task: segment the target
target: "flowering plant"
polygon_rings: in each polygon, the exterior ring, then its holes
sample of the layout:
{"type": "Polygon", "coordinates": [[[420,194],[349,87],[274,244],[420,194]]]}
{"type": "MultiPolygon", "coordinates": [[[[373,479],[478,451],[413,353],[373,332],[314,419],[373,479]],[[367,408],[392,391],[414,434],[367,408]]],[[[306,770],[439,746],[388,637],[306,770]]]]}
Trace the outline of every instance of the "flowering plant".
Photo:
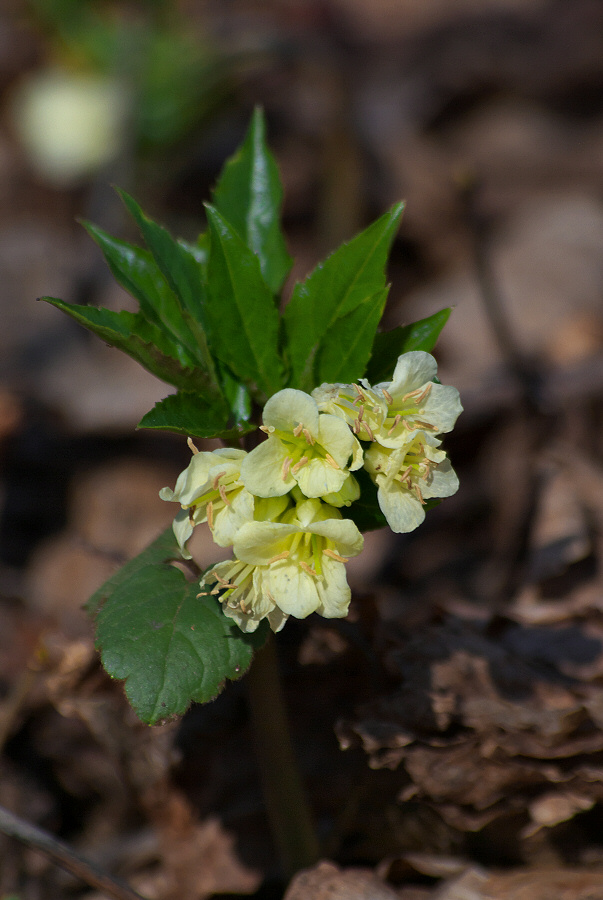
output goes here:
{"type": "Polygon", "coordinates": [[[327,618],[345,617],[351,597],[344,564],[363,549],[362,532],[388,524],[397,534],[417,528],[431,504],[456,492],[459,482],[441,446],[441,435],[451,430],[461,409],[457,390],[437,382],[435,361],[430,353],[451,311],[446,309],[414,324],[377,332],[387,297],[385,266],[404,206],[400,203],[318,265],[293,291],[281,314],[281,292],[291,266],[280,224],[282,190],[277,167],[265,143],[263,115],[257,110],[244,143],[224,167],[206,211],[208,228],[194,244],[176,239],[146,215],[128,194],[119,193],[140,228],[148,249],[126,243],[87,223],[86,228],[100,247],[116,279],[140,304],[136,313],[69,304],[54,298],[43,298],[133,358],[176,389],[144,416],[138,427],[173,431],[186,436],[193,456],[174,486],[161,490],[162,499],[180,504],[172,527],[104,584],[89,601],[103,663],[111,676],[126,680],[126,692],[140,718],[150,723],[184,712],[190,702],[212,700],[227,679],[241,676],[270,630],[280,631],[289,616],[304,618],[314,611],[327,618]],[[200,523],[206,523],[219,547],[232,547],[232,557],[190,577],[189,538],[200,523]],[[210,451],[197,449],[195,440],[220,437],[226,446],[210,451]]]}

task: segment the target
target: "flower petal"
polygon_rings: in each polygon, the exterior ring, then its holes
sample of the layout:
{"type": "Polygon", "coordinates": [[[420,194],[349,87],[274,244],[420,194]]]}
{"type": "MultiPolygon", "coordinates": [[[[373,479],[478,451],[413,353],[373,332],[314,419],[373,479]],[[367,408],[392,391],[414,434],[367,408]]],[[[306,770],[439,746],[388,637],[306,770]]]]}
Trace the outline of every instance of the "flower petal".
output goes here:
{"type": "Polygon", "coordinates": [[[404,394],[417,389],[432,381],[437,373],[437,363],[432,355],[423,351],[410,351],[399,356],[390,386],[386,383],[381,383],[375,387],[380,388],[386,388],[392,396],[398,393],[404,394]]]}
{"type": "Polygon", "coordinates": [[[315,611],[326,618],[342,618],[347,615],[352,592],[347,582],[345,564],[324,556],[322,565],[323,571],[323,580],[318,582],[317,587],[320,600],[320,604],[315,611]]]}
{"type": "Polygon", "coordinates": [[[395,483],[389,490],[378,488],[378,503],[387,520],[389,526],[394,533],[407,533],[416,529],[425,520],[425,514],[422,504],[409,490],[401,487],[395,483]]]}
{"type": "Polygon", "coordinates": [[[289,471],[283,479],[284,464],[287,454],[287,448],[277,437],[269,436],[265,441],[249,453],[242,462],[240,476],[242,482],[246,489],[256,496],[265,498],[281,496],[287,493],[296,483],[289,471]]]}
{"type": "Polygon", "coordinates": [[[315,437],[318,427],[318,407],[315,400],[309,395],[302,391],[294,389],[283,389],[272,396],[266,403],[263,414],[263,423],[283,431],[292,431],[301,423],[309,431],[311,435],[315,437]]]}
{"type": "Polygon", "coordinates": [[[269,591],[278,606],[285,614],[294,616],[298,618],[304,618],[317,609],[321,604],[316,584],[317,579],[296,565],[284,560],[270,566],[264,573],[263,580],[265,588],[269,591]]]}
{"type": "Polygon", "coordinates": [[[451,386],[441,385],[433,383],[431,387],[430,393],[421,409],[421,418],[438,428],[438,432],[448,432],[452,430],[459,415],[463,410],[458,390],[451,386]]]}
{"type": "Polygon", "coordinates": [[[427,499],[434,497],[442,498],[451,496],[456,493],[459,487],[459,479],[451,465],[449,459],[444,459],[432,472],[430,476],[425,483],[421,482],[420,489],[424,498],[427,499]]]}
{"type": "Polygon", "coordinates": [[[214,542],[221,547],[227,547],[232,544],[239,529],[246,523],[253,519],[254,511],[254,497],[250,492],[243,488],[233,493],[228,504],[227,504],[215,514],[212,532],[214,542]]]}
{"type": "Polygon", "coordinates": [[[340,468],[348,467],[348,462],[351,456],[355,457],[349,469],[355,470],[362,465],[362,448],[344,420],[333,415],[323,413],[319,416],[317,440],[333,458],[340,468]],[[358,462],[358,449],[360,453],[360,459],[358,462]]]}
{"type": "Polygon", "coordinates": [[[349,473],[344,469],[336,469],[324,459],[314,458],[297,473],[296,477],[298,485],[305,496],[311,498],[319,498],[326,494],[338,492],[342,487],[349,473]]]}

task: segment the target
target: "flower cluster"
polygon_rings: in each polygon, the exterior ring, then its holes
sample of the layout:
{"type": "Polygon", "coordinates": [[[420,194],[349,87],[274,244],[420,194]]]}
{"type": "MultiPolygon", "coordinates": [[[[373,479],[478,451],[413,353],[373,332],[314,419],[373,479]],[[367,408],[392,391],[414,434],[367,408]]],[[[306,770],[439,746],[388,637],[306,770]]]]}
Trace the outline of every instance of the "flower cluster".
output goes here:
{"type": "Polygon", "coordinates": [[[204,453],[194,449],[190,464],[179,477],[174,490],[163,488],[161,498],[182,504],[173,526],[184,555],[190,558],[185,546],[196,525],[206,521],[218,546],[233,546],[233,559],[212,566],[200,581],[204,592],[218,596],[225,612],[245,632],[252,632],[265,617],[274,631],[280,630],[290,614],[302,619],[314,611],[328,618],[345,617],[351,598],[344,563],[362,550],[363,538],[354,522],[340,512],[360,497],[360,488],[353,473],[363,467],[377,486],[378,503],[393,532],[411,532],[423,521],[425,500],[453,495],[459,483],[437,436],[451,430],[462,409],[457,389],[433,382],[438,367],[430,354],[414,350],[399,357],[392,381],[372,386],[363,380],[360,384],[323,384],[310,395],[295,389],[282,389],[266,402],[261,429],[268,437],[251,452],[226,448],[204,453]]]}

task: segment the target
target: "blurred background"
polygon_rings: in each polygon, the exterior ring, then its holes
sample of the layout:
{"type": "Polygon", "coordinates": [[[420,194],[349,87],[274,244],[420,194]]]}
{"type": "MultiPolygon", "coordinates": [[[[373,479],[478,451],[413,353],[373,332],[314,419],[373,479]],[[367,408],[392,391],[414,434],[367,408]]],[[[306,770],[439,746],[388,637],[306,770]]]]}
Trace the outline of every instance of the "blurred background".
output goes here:
{"type": "MultiPolygon", "coordinates": [[[[603,748],[603,594],[598,555],[603,539],[603,5],[597,0],[262,0],[4,0],[0,13],[0,720],[0,803],[52,830],[131,878],[148,897],[283,896],[250,752],[244,685],[231,686],[215,704],[189,712],[183,723],[151,731],[137,727],[120,693],[96,668],[90,625],[80,607],[119,562],[138,552],[172,521],[173,509],[156,495],[186,464],[189,453],[182,439],[134,432],[140,417],[167,392],[166,386],[35,297],[47,295],[114,308],[133,308],[76,219],[86,218],[126,240],[139,240],[111,185],[123,187],[175,234],[191,240],[203,229],[203,205],[223,163],[243,138],[254,105],[261,103],[285,187],[284,225],[295,266],[291,282],[400,198],[408,203],[391,258],[386,329],[455,307],[436,350],[442,381],[459,387],[466,410],[446,445],[461,478],[461,492],[428,515],[427,524],[409,536],[368,535],[366,552],[350,567],[357,597],[349,624],[291,623],[282,636],[283,668],[325,855],[342,863],[376,867],[409,900],[428,897],[452,872],[416,858],[417,852],[488,865],[603,866],[600,759],[603,748]]],[[[23,898],[83,896],[83,888],[30,854],[9,855],[0,838],[0,897],[17,890],[23,898]]]]}

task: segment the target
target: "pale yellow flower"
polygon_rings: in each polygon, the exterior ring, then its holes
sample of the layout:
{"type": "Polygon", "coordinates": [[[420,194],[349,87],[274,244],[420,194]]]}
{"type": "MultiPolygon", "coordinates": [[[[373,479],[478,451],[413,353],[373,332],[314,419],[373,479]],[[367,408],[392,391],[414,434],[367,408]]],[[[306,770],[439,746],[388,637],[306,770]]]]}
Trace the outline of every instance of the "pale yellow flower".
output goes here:
{"type": "Polygon", "coordinates": [[[165,500],[179,502],[182,508],[174,520],[174,532],[185,558],[191,558],[185,547],[196,525],[207,521],[215,543],[222,547],[230,546],[239,527],[254,515],[254,498],[244,487],[240,479],[240,466],[246,455],[246,451],[229,448],[222,448],[209,452],[194,451],[189,466],[179,475],[174,491],[167,487],[160,490],[160,497],[165,500]]]}
{"type": "Polygon", "coordinates": [[[314,611],[327,618],[339,618],[347,615],[351,595],[345,572],[345,563],[349,557],[357,555],[362,549],[363,539],[355,524],[349,519],[342,519],[338,510],[311,498],[284,512],[279,521],[249,521],[238,530],[234,540],[234,559],[217,564],[204,575],[201,586],[214,585],[210,593],[219,595],[225,614],[236,622],[244,632],[255,631],[261,620],[267,618],[273,631],[281,630],[289,614],[302,619],[314,611]]]}
{"type": "Polygon", "coordinates": [[[262,430],[267,434],[267,440],[250,452],[241,464],[241,480],[247,490],[259,497],[272,497],[286,494],[297,484],[306,498],[316,498],[337,494],[344,489],[350,497],[354,493],[353,486],[344,487],[350,472],[362,466],[362,451],[358,441],[339,417],[319,412],[316,402],[311,396],[299,390],[285,389],[270,397],[264,409],[262,430]]]}

